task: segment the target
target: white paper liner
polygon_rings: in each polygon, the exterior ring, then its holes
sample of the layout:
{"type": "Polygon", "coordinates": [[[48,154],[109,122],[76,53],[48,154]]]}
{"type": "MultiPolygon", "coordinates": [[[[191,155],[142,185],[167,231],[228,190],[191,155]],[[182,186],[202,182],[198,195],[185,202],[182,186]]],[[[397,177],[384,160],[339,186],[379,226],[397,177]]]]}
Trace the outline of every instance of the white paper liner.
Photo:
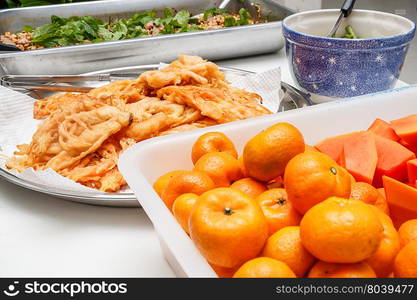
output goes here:
{"type": "MultiPolygon", "coordinates": [[[[94,189],[86,187],[60,175],[51,169],[40,171],[35,171],[31,168],[27,169],[21,173],[14,170],[10,170],[5,167],[5,158],[2,156],[11,157],[16,149],[16,145],[26,143],[30,143],[32,137],[38,125],[41,121],[33,119],[33,104],[35,100],[29,96],[1,86],[0,88],[0,168],[24,180],[34,183],[41,184],[48,187],[49,190],[63,190],[70,192],[104,193],[94,189]]],[[[243,76],[232,73],[227,73],[227,78],[234,87],[257,93],[263,98],[263,105],[273,112],[277,111],[281,97],[281,73],[279,67],[262,73],[247,75],[243,76]]]]}

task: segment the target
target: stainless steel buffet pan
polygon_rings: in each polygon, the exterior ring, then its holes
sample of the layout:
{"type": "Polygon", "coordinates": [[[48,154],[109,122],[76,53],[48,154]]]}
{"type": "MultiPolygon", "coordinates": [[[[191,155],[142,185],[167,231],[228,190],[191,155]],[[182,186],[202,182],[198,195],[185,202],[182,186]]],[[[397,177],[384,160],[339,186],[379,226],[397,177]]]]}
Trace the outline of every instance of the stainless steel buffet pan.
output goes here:
{"type": "MultiPolygon", "coordinates": [[[[99,191],[89,192],[75,192],[71,190],[53,188],[39,183],[27,180],[15,175],[14,172],[2,167],[0,158],[0,177],[10,182],[28,189],[61,198],[77,202],[96,205],[129,207],[138,206],[138,202],[135,196],[130,189],[116,193],[104,193],[99,191]]],[[[102,86],[116,74],[124,74],[124,76],[116,79],[124,79],[129,78],[134,75],[135,78],[144,72],[157,69],[160,64],[154,65],[130,66],[132,67],[96,71],[71,78],[71,82],[81,87],[89,86],[94,87],[102,86]],[[77,77],[81,80],[78,82],[73,82],[77,77]]],[[[308,95],[304,94],[293,87],[282,82],[282,98],[279,111],[283,111],[312,105],[308,95]]],[[[221,70],[225,72],[226,76],[231,75],[246,76],[254,73],[234,68],[229,68],[221,67],[221,70]]],[[[0,82],[11,88],[14,85],[4,84],[6,80],[11,84],[13,79],[19,80],[14,76],[5,75],[0,77],[0,82]]],[[[20,80],[26,79],[20,77],[20,80]]],[[[2,148],[0,144],[0,153],[2,148]]],[[[48,94],[43,96],[50,96],[48,94]]]]}
{"type": "MultiPolygon", "coordinates": [[[[168,61],[172,61],[180,54],[198,55],[211,60],[215,60],[273,52],[283,47],[283,40],[281,31],[282,19],[294,12],[270,0],[254,0],[261,8],[262,14],[268,17],[269,22],[265,23],[207,31],[174,34],[73,46],[26,51],[0,53],[0,72],[4,74],[29,74],[78,74],[97,70],[168,61]]],[[[37,26],[50,22],[51,14],[63,17],[88,15],[101,18],[105,21],[109,18],[126,17],[138,12],[154,9],[159,12],[164,8],[187,9],[193,14],[199,13],[210,7],[215,7],[222,1],[216,0],[161,0],[157,1],[149,0],[107,0],[28,8],[12,9],[0,11],[0,32],[21,30],[23,25],[37,26]]],[[[237,11],[241,6],[250,5],[250,1],[242,2],[235,0],[227,7],[231,11],[237,11]]]]}

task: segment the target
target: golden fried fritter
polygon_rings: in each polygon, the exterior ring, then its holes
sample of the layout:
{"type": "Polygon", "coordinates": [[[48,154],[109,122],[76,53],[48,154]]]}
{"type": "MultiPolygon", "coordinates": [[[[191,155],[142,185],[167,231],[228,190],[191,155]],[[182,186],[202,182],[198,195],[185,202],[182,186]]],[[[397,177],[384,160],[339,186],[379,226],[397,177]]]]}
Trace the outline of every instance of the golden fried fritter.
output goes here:
{"type": "Polygon", "coordinates": [[[135,143],[150,138],[219,124],[269,114],[270,112],[260,104],[262,100],[259,95],[231,87],[216,64],[205,60],[200,57],[183,55],[163,69],[145,72],[135,80],[116,81],[92,90],[85,94],[70,93],[60,94],[36,101],[34,105],[34,118],[42,120],[30,143],[17,146],[18,150],[6,163],[7,167],[21,171],[31,167],[37,170],[51,168],[62,175],[86,186],[108,192],[116,192],[126,183],[117,168],[117,161],[120,153],[135,143]]]}

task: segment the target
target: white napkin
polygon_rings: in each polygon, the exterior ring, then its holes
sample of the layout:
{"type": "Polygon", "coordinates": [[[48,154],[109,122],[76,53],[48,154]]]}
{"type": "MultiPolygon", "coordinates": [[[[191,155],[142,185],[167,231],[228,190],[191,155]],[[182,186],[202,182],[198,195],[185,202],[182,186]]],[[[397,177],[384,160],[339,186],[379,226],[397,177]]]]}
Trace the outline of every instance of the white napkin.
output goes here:
{"type": "MultiPolygon", "coordinates": [[[[0,86],[0,168],[23,179],[33,183],[41,184],[45,186],[50,190],[63,190],[77,192],[101,193],[102,192],[84,186],[64,177],[50,169],[43,171],[35,171],[31,168],[19,173],[14,170],[10,170],[5,167],[5,159],[3,156],[11,157],[16,149],[16,145],[26,143],[30,143],[32,137],[40,121],[33,119],[33,102],[36,100],[29,96],[4,87],[0,86]]],[[[227,78],[234,87],[257,93],[263,98],[263,105],[273,112],[277,111],[281,97],[280,78],[281,73],[279,68],[261,73],[243,76],[232,73],[228,73],[227,78]]]]}
{"type": "Polygon", "coordinates": [[[244,76],[235,75],[232,73],[227,74],[227,78],[231,83],[234,87],[259,94],[262,98],[264,102],[261,104],[274,113],[278,111],[279,103],[282,98],[281,81],[281,72],[280,68],[276,68],[260,73],[256,73],[244,76]]]}
{"type": "MultiPolygon", "coordinates": [[[[0,86],[0,150],[3,155],[10,157],[16,149],[16,145],[24,143],[29,143],[40,121],[33,119],[33,103],[35,100],[29,96],[4,87],[0,86]]],[[[21,173],[14,170],[10,170],[5,167],[5,158],[0,156],[0,167],[4,170],[21,178],[30,182],[41,184],[48,188],[48,190],[64,190],[69,191],[97,193],[98,191],[84,186],[60,175],[51,169],[40,171],[35,171],[30,168],[21,173]]]]}

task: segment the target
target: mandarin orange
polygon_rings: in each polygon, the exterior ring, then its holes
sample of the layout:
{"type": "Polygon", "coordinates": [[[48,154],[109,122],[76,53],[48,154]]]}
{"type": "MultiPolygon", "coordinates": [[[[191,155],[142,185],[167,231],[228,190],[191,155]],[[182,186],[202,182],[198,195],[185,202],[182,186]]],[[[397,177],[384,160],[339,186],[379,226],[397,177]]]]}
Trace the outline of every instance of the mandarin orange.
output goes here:
{"type": "Polygon", "coordinates": [[[176,199],[173,204],[172,209],[172,213],[186,233],[189,234],[189,228],[188,224],[191,211],[199,197],[197,194],[191,193],[185,193],[176,198],[176,199]]]}
{"type": "Polygon", "coordinates": [[[399,234],[401,247],[403,247],[407,244],[413,240],[417,240],[417,219],[412,219],[403,223],[399,228],[398,232],[399,234]]]}
{"type": "Polygon", "coordinates": [[[301,242],[300,233],[300,228],[297,226],[289,226],[281,229],[268,238],[262,253],[262,256],[273,258],[285,263],[293,270],[297,277],[303,277],[306,273],[309,270],[316,260],[304,247],[301,242]]]}
{"type": "Polygon", "coordinates": [[[395,259],[394,264],[394,276],[401,278],[417,278],[417,240],[413,240],[404,246],[400,251],[395,259]]]}
{"type": "Polygon", "coordinates": [[[376,188],[369,184],[364,182],[356,182],[352,184],[350,198],[352,199],[359,200],[376,207],[389,216],[389,209],[388,204],[385,199],[376,188]]]}
{"type": "Polygon", "coordinates": [[[266,187],[263,183],[250,178],[244,178],[234,182],[230,187],[240,191],[246,194],[252,198],[254,199],[268,189],[266,187]]]}
{"type": "Polygon", "coordinates": [[[174,176],[179,174],[185,170],[175,170],[166,173],[160,176],[154,183],[153,187],[157,194],[161,197],[164,190],[166,186],[169,182],[174,176]]]}
{"type": "Polygon", "coordinates": [[[197,171],[184,171],[172,177],[163,192],[161,197],[167,207],[171,210],[174,202],[180,195],[187,193],[193,193],[199,195],[216,187],[213,181],[210,176],[203,172],[197,171]]]}
{"type": "Polygon", "coordinates": [[[260,194],[255,200],[260,206],[266,218],[268,225],[270,235],[274,234],[278,230],[287,226],[291,226],[300,224],[301,219],[301,215],[294,209],[292,205],[288,200],[288,198],[285,189],[279,188],[271,189],[260,194]]]}
{"type": "Polygon", "coordinates": [[[360,201],[335,197],[332,197],[311,208],[303,217],[300,224],[300,233],[303,246],[312,254],[320,260],[333,263],[355,263],[371,257],[377,250],[383,237],[383,227],[376,213],[372,207],[360,201]]]}
{"type": "Polygon", "coordinates": [[[316,152],[306,152],[297,155],[289,162],[285,170],[284,179],[284,185],[288,195],[289,200],[299,213],[304,214],[312,207],[332,196],[348,198],[351,190],[351,181],[349,173],[328,156],[322,153],[316,152]]]}
{"type": "Polygon", "coordinates": [[[371,206],[374,210],[378,217],[383,227],[383,236],[378,248],[372,256],[365,260],[373,269],[378,277],[388,277],[391,272],[392,274],[394,260],[400,249],[400,241],[399,236],[390,218],[376,207],[371,206]]]}
{"type": "Polygon", "coordinates": [[[233,278],[294,278],[296,277],[293,271],[284,263],[280,261],[271,258],[265,257],[259,257],[248,261],[241,266],[234,275],[233,278]]]}
{"type": "Polygon", "coordinates": [[[224,134],[220,132],[208,132],[199,137],[195,142],[192,148],[191,154],[192,158],[192,162],[195,164],[199,159],[202,155],[212,152],[225,152],[231,155],[235,158],[238,157],[236,149],[232,141],[224,134]]]}
{"type": "Polygon", "coordinates": [[[362,262],[348,264],[326,263],[328,262],[319,261],[313,266],[308,275],[309,278],[376,278],[376,275],[372,268],[366,263],[362,262]]]}
{"type": "Polygon", "coordinates": [[[218,188],[219,187],[229,187],[231,183],[240,179],[244,176],[243,175],[237,159],[231,155],[225,152],[211,152],[201,156],[199,160],[195,163],[194,170],[200,171],[204,172],[210,176],[218,188]]]}
{"type": "Polygon", "coordinates": [[[305,151],[305,146],[303,137],[299,130],[292,125],[287,123],[278,123],[268,128],[255,136],[247,142],[244,148],[243,153],[244,166],[248,175],[253,178],[265,182],[267,182],[283,174],[288,161],[296,155],[305,151]]]}
{"type": "Polygon", "coordinates": [[[189,221],[190,235],[196,246],[202,254],[210,263],[221,267],[232,268],[242,264],[246,261],[257,256],[262,249],[268,236],[268,227],[264,216],[261,209],[254,200],[242,192],[229,188],[217,188],[206,192],[200,196],[191,213],[189,221]]]}

